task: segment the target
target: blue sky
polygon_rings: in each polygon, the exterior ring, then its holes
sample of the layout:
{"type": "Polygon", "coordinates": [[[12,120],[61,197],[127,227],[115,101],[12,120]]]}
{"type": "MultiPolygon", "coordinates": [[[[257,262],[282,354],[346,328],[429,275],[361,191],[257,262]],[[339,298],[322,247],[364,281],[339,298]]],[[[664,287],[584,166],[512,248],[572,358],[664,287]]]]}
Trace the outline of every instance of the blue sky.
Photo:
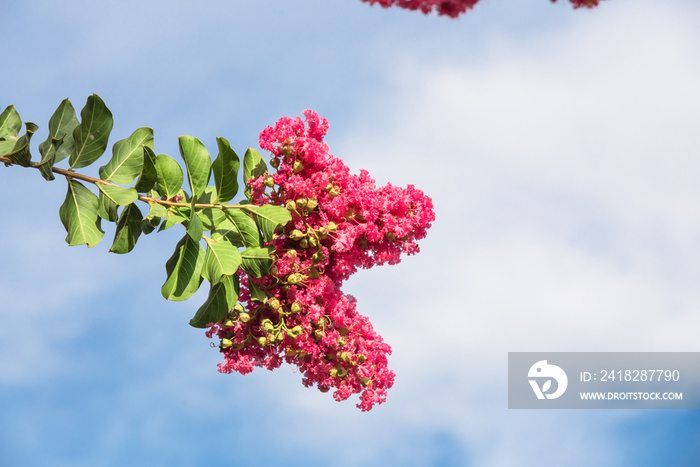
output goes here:
{"type": "Polygon", "coordinates": [[[258,132],[281,117],[312,108],[330,120],[329,145],[354,171],[364,168],[380,183],[413,184],[434,198],[437,219],[418,255],[393,266],[359,272],[345,285],[394,350],[390,362],[398,377],[386,403],[366,413],[301,384],[301,376],[288,367],[244,376],[217,374],[218,353],[201,332],[186,324],[204,297],[176,304],[160,297],[165,263],[181,233],[172,231],[141,238],[131,255],[108,254],[112,230],[97,248],[67,247],[57,212],[66,191],[62,179],[47,184],[35,171],[1,167],[0,244],[0,466],[181,466],[218,464],[482,466],[693,466],[700,455],[700,415],[694,411],[508,411],[507,406],[507,351],[697,351],[700,325],[700,157],[700,8],[694,0],[608,0],[595,10],[573,10],[567,2],[486,0],[457,20],[369,6],[356,0],[259,0],[255,2],[127,1],[112,3],[70,1],[4,2],[0,25],[4,65],[0,70],[0,108],[14,103],[24,120],[40,124],[37,142],[45,138],[48,118],[66,96],[80,109],[90,93],[100,94],[115,116],[111,144],[142,125],[155,128],[155,151],[177,157],[177,136],[198,136],[214,153],[216,136],[225,136],[239,153],[257,144],[258,132]]]}

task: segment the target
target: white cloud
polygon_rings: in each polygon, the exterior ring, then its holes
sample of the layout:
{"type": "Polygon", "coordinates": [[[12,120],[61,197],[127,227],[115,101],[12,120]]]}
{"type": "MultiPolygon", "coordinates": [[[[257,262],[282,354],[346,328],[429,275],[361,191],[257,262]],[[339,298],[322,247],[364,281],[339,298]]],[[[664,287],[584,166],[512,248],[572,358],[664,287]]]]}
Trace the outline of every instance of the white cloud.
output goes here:
{"type": "Polygon", "coordinates": [[[354,166],[368,169],[380,182],[413,183],[434,197],[438,217],[420,255],[397,268],[359,274],[349,285],[364,310],[384,332],[395,351],[393,360],[398,376],[391,403],[410,411],[409,420],[453,427],[476,452],[478,465],[518,465],[517,451],[531,464],[553,438],[561,442],[552,453],[563,461],[572,449],[581,465],[619,465],[619,451],[603,439],[613,431],[616,419],[637,414],[610,415],[505,413],[507,351],[695,351],[697,340],[691,329],[699,329],[700,229],[700,187],[697,183],[700,109],[700,68],[697,58],[700,38],[695,6],[688,3],[617,5],[611,1],[592,15],[579,16],[567,29],[517,42],[500,42],[491,57],[475,66],[446,62],[425,67],[420,60],[405,60],[396,67],[396,91],[362,114],[355,129],[334,150],[339,156],[352,155],[354,166]],[[598,445],[608,456],[580,449],[583,440],[598,445]],[[385,297],[385,290],[403,290],[407,293],[385,297]],[[375,123],[387,131],[372,130],[375,123]]]}

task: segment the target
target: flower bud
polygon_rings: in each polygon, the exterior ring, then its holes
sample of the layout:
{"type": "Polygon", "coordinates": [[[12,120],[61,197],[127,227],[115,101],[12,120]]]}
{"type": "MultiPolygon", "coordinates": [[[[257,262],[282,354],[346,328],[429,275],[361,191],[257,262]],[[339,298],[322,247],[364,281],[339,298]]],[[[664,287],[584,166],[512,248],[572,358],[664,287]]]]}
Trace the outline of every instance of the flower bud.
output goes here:
{"type": "Polygon", "coordinates": [[[224,349],[231,347],[233,343],[232,342],[232,341],[226,338],[223,338],[221,341],[221,348],[224,349]]]}
{"type": "Polygon", "coordinates": [[[338,374],[338,369],[334,367],[330,369],[329,373],[331,377],[336,377],[338,374]]]}
{"type": "Polygon", "coordinates": [[[318,250],[313,256],[312,254],[312,261],[315,265],[316,264],[322,261],[325,257],[322,250],[318,250]]]}
{"type": "Polygon", "coordinates": [[[371,378],[367,377],[359,377],[359,379],[361,383],[364,387],[368,387],[371,383],[371,378]]]}
{"type": "Polygon", "coordinates": [[[235,323],[230,319],[228,319],[224,321],[223,325],[226,327],[234,327],[235,325],[235,323]]]}
{"type": "Polygon", "coordinates": [[[345,351],[340,353],[339,358],[342,361],[346,362],[350,361],[350,360],[352,356],[350,352],[345,351]]]}
{"type": "Polygon", "coordinates": [[[264,180],[263,184],[266,186],[270,188],[272,188],[275,184],[273,177],[269,175],[267,175],[264,180]]]}
{"type": "Polygon", "coordinates": [[[251,319],[249,314],[244,312],[245,313],[241,313],[239,317],[239,320],[244,323],[248,323],[250,320],[251,319]]]}
{"type": "Polygon", "coordinates": [[[347,342],[347,338],[343,337],[341,337],[337,339],[337,345],[340,347],[345,346],[347,342]]]}
{"type": "Polygon", "coordinates": [[[303,249],[305,249],[309,247],[309,240],[306,238],[302,238],[300,242],[300,247],[303,249]]]}
{"type": "Polygon", "coordinates": [[[333,198],[339,195],[340,193],[340,192],[338,188],[334,186],[328,193],[329,195],[329,197],[333,198]]]}
{"type": "Polygon", "coordinates": [[[298,173],[302,171],[304,167],[302,163],[298,160],[294,162],[292,167],[293,169],[293,173],[297,174],[298,173]]]}
{"type": "Polygon", "coordinates": [[[279,166],[280,162],[279,158],[275,157],[274,157],[270,160],[270,164],[273,168],[277,169],[279,166]]]}
{"type": "Polygon", "coordinates": [[[303,239],[306,236],[305,233],[304,233],[297,229],[295,229],[289,234],[289,238],[296,241],[303,239]]]}
{"type": "Polygon", "coordinates": [[[317,247],[319,243],[317,238],[314,236],[310,236],[308,240],[308,243],[313,247],[317,247]]]}
{"type": "Polygon", "coordinates": [[[290,200],[286,202],[286,209],[290,211],[295,211],[298,209],[294,200],[290,200]]]}
{"type": "Polygon", "coordinates": [[[312,279],[315,279],[319,277],[320,275],[319,271],[314,267],[312,266],[309,271],[309,273],[308,277],[312,279]]]}
{"type": "Polygon", "coordinates": [[[338,227],[336,223],[332,221],[330,221],[327,225],[328,228],[330,232],[332,232],[336,231],[338,227]]]}
{"type": "Polygon", "coordinates": [[[261,323],[263,329],[266,333],[270,333],[274,328],[274,326],[271,320],[269,319],[264,319],[261,323]]]}
{"type": "Polygon", "coordinates": [[[272,297],[268,299],[267,303],[271,309],[276,310],[278,310],[280,307],[281,306],[279,301],[277,298],[273,297],[272,297]]]}
{"type": "Polygon", "coordinates": [[[301,283],[304,279],[305,278],[302,274],[298,273],[292,273],[294,274],[290,274],[287,278],[287,282],[292,285],[295,285],[301,283]]]}
{"type": "Polygon", "coordinates": [[[367,357],[363,354],[358,354],[357,357],[359,363],[362,363],[366,361],[367,359],[367,357]]]}
{"type": "Polygon", "coordinates": [[[317,341],[323,338],[324,334],[323,330],[319,329],[316,329],[313,334],[313,337],[315,341],[317,341]]]}
{"type": "Polygon", "coordinates": [[[288,334],[291,338],[295,338],[303,333],[303,328],[301,325],[297,325],[292,328],[293,329],[288,330],[288,334]]]}
{"type": "Polygon", "coordinates": [[[235,312],[240,314],[240,313],[244,312],[244,308],[242,304],[240,303],[236,303],[233,309],[235,312]]]}
{"type": "Polygon", "coordinates": [[[300,303],[296,302],[293,302],[291,306],[291,312],[293,313],[297,313],[301,311],[302,311],[302,307],[300,303]]]}
{"type": "Polygon", "coordinates": [[[259,337],[257,340],[258,344],[262,347],[265,347],[267,343],[267,339],[264,337],[259,337]]]}
{"type": "Polygon", "coordinates": [[[296,203],[299,210],[304,210],[306,207],[308,202],[307,198],[303,197],[301,197],[296,200],[296,203]]]}
{"type": "Polygon", "coordinates": [[[318,206],[318,201],[316,198],[312,198],[308,200],[307,205],[307,209],[310,211],[314,209],[318,206]]]}

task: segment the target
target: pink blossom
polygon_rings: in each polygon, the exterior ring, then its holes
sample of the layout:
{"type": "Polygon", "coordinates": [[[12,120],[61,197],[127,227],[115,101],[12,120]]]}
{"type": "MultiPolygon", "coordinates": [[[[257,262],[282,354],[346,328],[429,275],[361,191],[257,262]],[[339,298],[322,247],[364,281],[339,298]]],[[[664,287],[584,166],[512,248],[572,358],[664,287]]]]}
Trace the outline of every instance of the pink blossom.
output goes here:
{"type": "Polygon", "coordinates": [[[256,205],[273,204],[287,207],[292,216],[281,234],[270,243],[275,249],[276,262],[270,275],[260,278],[249,278],[240,272],[240,308],[234,310],[222,321],[213,325],[208,333],[222,339],[221,350],[225,358],[218,371],[248,373],[255,367],[278,368],[284,360],[300,370],[305,387],[316,386],[322,393],[334,388],[333,399],[340,401],[360,393],[359,408],[365,411],[386,400],[387,391],[394,383],[394,373],[387,368],[391,348],[373,328],[368,318],[357,312],[355,299],[341,291],[341,284],[356,270],[386,263],[397,264],[402,254],[416,254],[419,250],[416,241],[424,238],[434,218],[432,200],[412,185],[402,188],[389,184],[379,188],[365,170],[354,176],[342,161],[332,155],[323,139],[328,129],[328,122],[308,109],[304,113],[306,121],[284,117],[260,134],[260,146],[272,154],[271,166],[276,167],[272,188],[263,183],[266,175],[247,181],[252,190],[251,201],[256,205]],[[252,286],[265,292],[266,302],[252,300],[250,292],[252,286]]]}
{"type": "MultiPolygon", "coordinates": [[[[426,14],[435,12],[439,15],[448,16],[454,18],[474,7],[479,0],[361,0],[373,4],[378,4],[385,8],[396,6],[407,9],[414,10],[419,10],[426,14]]],[[[584,7],[591,8],[598,5],[600,0],[569,0],[576,8],[584,7]]],[[[558,0],[550,0],[555,3],[558,0]]]]}

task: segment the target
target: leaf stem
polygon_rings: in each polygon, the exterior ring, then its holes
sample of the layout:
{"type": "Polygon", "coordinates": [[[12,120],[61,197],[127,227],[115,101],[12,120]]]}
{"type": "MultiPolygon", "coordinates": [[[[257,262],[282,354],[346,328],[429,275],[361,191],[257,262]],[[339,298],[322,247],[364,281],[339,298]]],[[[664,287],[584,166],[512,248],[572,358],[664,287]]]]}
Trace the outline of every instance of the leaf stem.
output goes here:
{"type": "MultiPolygon", "coordinates": [[[[104,180],[75,172],[72,170],[67,170],[56,167],[52,167],[52,172],[74,179],[80,180],[97,185],[98,184],[110,185],[122,187],[109,181],[104,180]]],[[[158,204],[170,207],[192,207],[192,203],[175,202],[142,195],[138,195],[138,199],[144,202],[158,204]]],[[[241,205],[202,204],[194,204],[194,208],[216,208],[224,210],[229,209],[241,209],[253,212],[247,206],[241,205]]],[[[0,156],[0,161],[6,166],[17,165],[13,160],[5,156],[0,156]]],[[[32,164],[32,167],[38,169],[38,165],[32,164]]]]}

